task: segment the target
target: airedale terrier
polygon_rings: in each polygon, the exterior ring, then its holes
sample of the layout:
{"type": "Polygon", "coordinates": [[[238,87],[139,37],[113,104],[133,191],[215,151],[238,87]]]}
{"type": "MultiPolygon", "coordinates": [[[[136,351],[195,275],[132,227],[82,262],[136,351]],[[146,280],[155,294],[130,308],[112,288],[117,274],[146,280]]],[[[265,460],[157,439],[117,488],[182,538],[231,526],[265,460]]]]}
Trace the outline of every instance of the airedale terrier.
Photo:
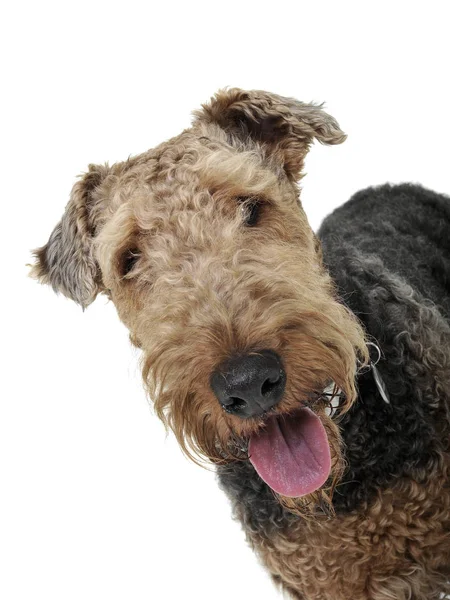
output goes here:
{"type": "Polygon", "coordinates": [[[32,274],[86,308],[101,291],[113,301],[133,343],[142,349],[144,380],[159,417],[172,428],[184,452],[197,461],[211,460],[251,543],[273,577],[293,598],[309,600],[432,600],[449,591],[450,557],[449,415],[450,411],[450,199],[415,185],[382,186],[360,192],[325,220],[316,236],[310,227],[299,199],[303,163],[312,141],[336,145],[347,138],[334,119],[320,107],[265,92],[233,89],[221,91],[196,113],[192,127],[152,150],[112,166],[94,166],[75,184],[64,215],[45,246],[37,250],[32,274]]]}

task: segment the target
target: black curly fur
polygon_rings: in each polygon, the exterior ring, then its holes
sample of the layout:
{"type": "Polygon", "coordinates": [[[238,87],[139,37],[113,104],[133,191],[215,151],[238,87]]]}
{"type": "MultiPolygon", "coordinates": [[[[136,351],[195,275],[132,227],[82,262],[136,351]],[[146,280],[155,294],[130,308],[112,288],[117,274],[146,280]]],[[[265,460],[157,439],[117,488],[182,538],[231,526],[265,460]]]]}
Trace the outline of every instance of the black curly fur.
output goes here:
{"type": "MultiPolygon", "coordinates": [[[[358,378],[359,398],[340,423],[348,468],[333,497],[334,509],[339,513],[355,510],[364,502],[369,502],[377,489],[388,487],[397,478],[406,476],[418,481],[425,480],[440,460],[443,452],[449,452],[449,407],[448,400],[450,385],[450,198],[411,184],[376,186],[359,192],[325,219],[318,233],[323,249],[324,263],[335,281],[341,299],[361,320],[370,336],[376,340],[383,355],[378,367],[389,392],[391,404],[384,404],[370,371],[358,378]]],[[[218,467],[219,483],[230,497],[246,529],[270,532],[295,517],[282,507],[248,461],[218,467]]]]}

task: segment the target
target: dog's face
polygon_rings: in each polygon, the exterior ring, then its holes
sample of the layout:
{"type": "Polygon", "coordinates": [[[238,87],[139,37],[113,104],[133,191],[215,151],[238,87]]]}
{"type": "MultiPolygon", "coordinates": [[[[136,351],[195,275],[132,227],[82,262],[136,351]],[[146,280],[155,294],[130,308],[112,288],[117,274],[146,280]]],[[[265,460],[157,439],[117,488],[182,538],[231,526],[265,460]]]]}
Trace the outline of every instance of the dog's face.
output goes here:
{"type": "Polygon", "coordinates": [[[112,167],[91,165],[88,173],[75,185],[65,213],[45,246],[37,251],[33,275],[86,307],[100,291],[111,298],[134,343],[143,350],[143,376],[159,416],[171,426],[185,452],[221,461],[250,458],[257,471],[292,511],[312,498],[328,498],[332,483],[341,473],[340,437],[335,421],[326,414],[327,400],[322,391],[332,382],[346,394],[339,411],[345,411],[355,398],[354,378],[358,359],[365,360],[364,334],[353,316],[336,299],[333,285],[321,262],[320,248],[301,207],[296,180],[300,179],[304,158],[313,139],[329,144],[341,143],[345,137],[334,120],[316,106],[262,92],[221,91],[197,113],[192,128],[153,150],[112,167]]]}

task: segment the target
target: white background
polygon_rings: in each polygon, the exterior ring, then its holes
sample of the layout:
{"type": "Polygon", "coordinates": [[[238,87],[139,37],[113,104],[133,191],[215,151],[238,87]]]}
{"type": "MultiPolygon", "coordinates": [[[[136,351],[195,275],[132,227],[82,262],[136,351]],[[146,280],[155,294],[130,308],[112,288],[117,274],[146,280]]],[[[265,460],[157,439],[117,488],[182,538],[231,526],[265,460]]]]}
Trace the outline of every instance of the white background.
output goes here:
{"type": "Polygon", "coordinates": [[[26,277],[29,250],[44,243],[63,210],[75,177],[91,162],[117,161],[150,148],[189,125],[191,112],[223,85],[264,89],[305,100],[323,101],[350,137],[344,145],[335,147],[314,146],[307,161],[308,176],[303,181],[303,203],[315,229],[326,214],[361,187],[385,182],[416,181],[442,192],[450,192],[449,146],[450,120],[448,2],[214,2],[55,2],[43,1],[11,3],[1,16],[1,215],[2,303],[0,441],[0,597],[5,600],[195,599],[274,599],[280,596],[246,544],[239,526],[231,520],[228,502],[217,487],[213,474],[189,463],[150,410],[141,385],[136,356],[111,304],[100,297],[86,312],[26,277]]]}

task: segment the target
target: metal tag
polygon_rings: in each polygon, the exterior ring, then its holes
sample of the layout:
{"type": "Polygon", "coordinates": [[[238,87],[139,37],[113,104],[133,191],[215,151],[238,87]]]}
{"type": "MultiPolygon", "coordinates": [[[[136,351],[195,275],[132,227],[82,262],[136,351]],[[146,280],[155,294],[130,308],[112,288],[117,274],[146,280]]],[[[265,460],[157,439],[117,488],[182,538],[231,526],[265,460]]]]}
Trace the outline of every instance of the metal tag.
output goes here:
{"type": "Polygon", "coordinates": [[[371,367],[373,374],[374,380],[377,386],[379,392],[385,403],[390,404],[389,395],[385,384],[375,364],[372,364],[371,367]]]}

